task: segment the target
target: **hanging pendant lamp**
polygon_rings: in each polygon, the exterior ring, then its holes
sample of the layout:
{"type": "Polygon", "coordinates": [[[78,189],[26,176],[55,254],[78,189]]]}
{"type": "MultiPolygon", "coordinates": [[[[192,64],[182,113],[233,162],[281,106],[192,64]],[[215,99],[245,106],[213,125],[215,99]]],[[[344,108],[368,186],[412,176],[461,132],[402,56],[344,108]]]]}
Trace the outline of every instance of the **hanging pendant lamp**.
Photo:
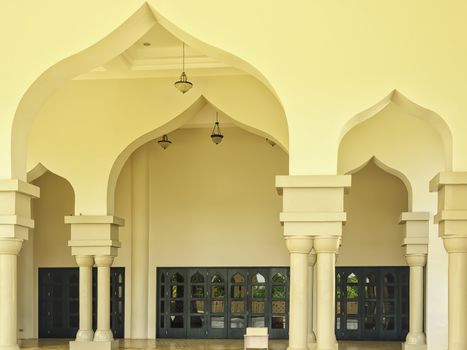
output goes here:
{"type": "Polygon", "coordinates": [[[216,121],[213,128],[211,135],[211,138],[214,143],[217,144],[221,143],[222,140],[224,136],[221,132],[218,119],[218,112],[216,112],[216,121]]]}
{"type": "Polygon", "coordinates": [[[158,141],[159,144],[164,150],[168,148],[172,143],[168,138],[168,137],[165,133],[162,138],[158,141]]]}
{"type": "Polygon", "coordinates": [[[182,72],[179,80],[174,83],[175,87],[181,92],[184,94],[188,91],[193,87],[193,85],[188,79],[185,72],[185,45],[183,42],[182,68],[182,72]]]}

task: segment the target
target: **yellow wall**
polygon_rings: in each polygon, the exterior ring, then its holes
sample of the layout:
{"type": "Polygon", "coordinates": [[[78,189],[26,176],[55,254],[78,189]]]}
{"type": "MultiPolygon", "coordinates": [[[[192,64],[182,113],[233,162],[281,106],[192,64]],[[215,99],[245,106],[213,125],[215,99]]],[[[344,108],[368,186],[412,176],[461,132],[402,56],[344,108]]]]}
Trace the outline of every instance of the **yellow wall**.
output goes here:
{"type": "Polygon", "coordinates": [[[352,187],[350,193],[344,196],[344,207],[347,214],[347,221],[343,228],[342,242],[337,260],[337,266],[406,266],[405,256],[405,250],[401,246],[405,234],[403,225],[398,225],[401,213],[407,211],[407,191],[401,180],[383,171],[371,161],[367,166],[352,176],[352,187]]]}

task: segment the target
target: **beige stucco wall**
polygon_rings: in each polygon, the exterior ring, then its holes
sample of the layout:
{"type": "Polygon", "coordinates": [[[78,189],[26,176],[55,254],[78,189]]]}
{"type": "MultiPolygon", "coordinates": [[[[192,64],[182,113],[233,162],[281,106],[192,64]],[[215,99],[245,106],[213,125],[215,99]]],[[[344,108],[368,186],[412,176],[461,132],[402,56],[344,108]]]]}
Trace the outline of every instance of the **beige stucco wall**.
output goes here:
{"type": "Polygon", "coordinates": [[[401,180],[383,171],[371,161],[368,165],[352,176],[352,184],[351,191],[344,198],[344,207],[347,214],[347,221],[343,228],[342,242],[337,260],[337,266],[406,266],[404,250],[401,246],[404,236],[404,227],[398,224],[401,212],[407,211],[407,191],[401,180]]]}

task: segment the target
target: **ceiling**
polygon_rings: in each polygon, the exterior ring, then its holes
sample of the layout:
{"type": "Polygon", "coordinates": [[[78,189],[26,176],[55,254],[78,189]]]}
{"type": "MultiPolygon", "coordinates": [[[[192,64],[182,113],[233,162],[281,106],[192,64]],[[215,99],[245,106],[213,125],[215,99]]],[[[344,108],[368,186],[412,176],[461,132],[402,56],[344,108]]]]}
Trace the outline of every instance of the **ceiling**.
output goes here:
{"type": "MultiPolygon", "coordinates": [[[[170,33],[164,28],[160,24],[156,23],[152,29],[125,51],[104,65],[79,76],[74,79],[125,79],[155,77],[171,77],[178,78],[182,69],[182,42],[170,33]]],[[[188,76],[236,75],[245,73],[213,58],[206,56],[190,47],[185,46],[185,69],[188,76]]]]}

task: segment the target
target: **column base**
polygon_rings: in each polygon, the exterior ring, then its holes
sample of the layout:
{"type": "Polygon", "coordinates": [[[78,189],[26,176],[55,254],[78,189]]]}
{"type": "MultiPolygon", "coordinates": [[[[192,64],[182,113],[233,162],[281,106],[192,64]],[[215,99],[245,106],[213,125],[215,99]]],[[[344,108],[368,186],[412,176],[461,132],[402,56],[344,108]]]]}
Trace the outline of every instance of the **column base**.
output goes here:
{"type": "MultiPolygon", "coordinates": [[[[119,347],[119,341],[117,340],[113,340],[111,341],[72,341],[68,344],[70,345],[70,350],[117,350],[119,347]]],[[[3,348],[0,348],[0,350],[3,350],[3,348]]]]}
{"type": "Polygon", "coordinates": [[[402,350],[425,350],[427,349],[427,345],[425,344],[411,344],[403,343],[402,346],[402,350]]]}
{"type": "Polygon", "coordinates": [[[114,340],[113,337],[112,331],[110,329],[102,330],[97,329],[94,335],[94,341],[103,342],[109,342],[114,340]]]}
{"type": "Polygon", "coordinates": [[[314,350],[338,350],[338,343],[336,342],[333,347],[330,348],[318,347],[317,343],[313,349],[314,350]]]}
{"type": "Polygon", "coordinates": [[[76,337],[76,341],[83,342],[92,342],[94,338],[94,331],[92,330],[78,330],[76,337]]]}
{"type": "Polygon", "coordinates": [[[317,348],[317,343],[315,342],[308,342],[308,350],[316,350],[317,348]]]}
{"type": "Polygon", "coordinates": [[[287,350],[308,350],[308,348],[294,348],[289,346],[288,345],[287,350]]]}

